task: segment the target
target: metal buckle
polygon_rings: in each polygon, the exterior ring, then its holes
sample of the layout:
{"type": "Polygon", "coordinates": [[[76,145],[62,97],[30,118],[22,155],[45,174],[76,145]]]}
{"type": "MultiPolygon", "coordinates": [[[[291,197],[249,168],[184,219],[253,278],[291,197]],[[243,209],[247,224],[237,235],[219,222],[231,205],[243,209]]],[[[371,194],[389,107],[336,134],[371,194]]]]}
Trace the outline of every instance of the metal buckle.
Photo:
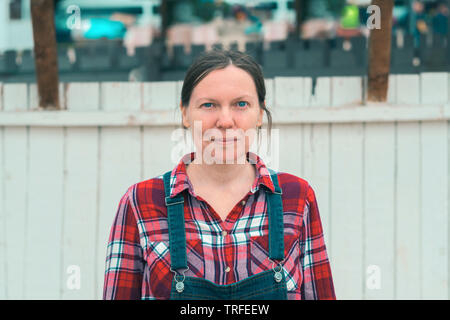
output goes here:
{"type": "Polygon", "coordinates": [[[274,272],[274,279],[277,283],[281,282],[282,278],[283,278],[282,273],[281,273],[283,269],[282,264],[283,261],[278,262],[277,266],[273,266],[275,265],[275,261],[274,261],[269,258],[269,262],[270,260],[272,263],[272,269],[274,272]],[[279,267],[279,269],[278,270],[275,268],[279,267]]]}
{"type": "Polygon", "coordinates": [[[180,293],[184,291],[184,285],[185,275],[184,273],[189,270],[189,267],[188,267],[182,271],[182,279],[180,280],[177,279],[177,276],[181,275],[176,271],[178,270],[172,270],[174,269],[170,268],[170,271],[174,273],[174,279],[176,283],[175,287],[178,293],[180,293]]]}

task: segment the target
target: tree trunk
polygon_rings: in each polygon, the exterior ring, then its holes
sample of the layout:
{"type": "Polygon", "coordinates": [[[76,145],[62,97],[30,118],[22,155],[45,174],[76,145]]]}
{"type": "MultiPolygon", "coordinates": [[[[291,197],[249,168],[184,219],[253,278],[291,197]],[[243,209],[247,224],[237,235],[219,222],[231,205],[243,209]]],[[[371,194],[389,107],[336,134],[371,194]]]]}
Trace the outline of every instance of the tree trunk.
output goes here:
{"type": "Polygon", "coordinates": [[[33,33],[36,76],[39,99],[39,106],[45,109],[60,109],[59,100],[59,86],[57,57],[56,36],[54,18],[54,0],[31,0],[31,10],[33,33]]]}
{"type": "Polygon", "coordinates": [[[368,94],[368,101],[377,102],[385,102],[387,99],[388,84],[390,67],[391,49],[392,17],[392,15],[394,0],[372,0],[372,5],[377,5],[380,9],[380,29],[373,29],[370,31],[369,46],[368,94]]]}

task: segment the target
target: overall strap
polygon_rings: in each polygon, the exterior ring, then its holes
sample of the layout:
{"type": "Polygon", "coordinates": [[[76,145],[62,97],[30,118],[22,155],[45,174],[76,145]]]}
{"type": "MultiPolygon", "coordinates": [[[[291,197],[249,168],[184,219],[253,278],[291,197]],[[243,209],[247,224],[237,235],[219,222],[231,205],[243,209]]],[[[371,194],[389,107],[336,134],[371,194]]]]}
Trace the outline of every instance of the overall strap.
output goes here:
{"type": "Polygon", "coordinates": [[[171,260],[171,269],[175,271],[179,269],[187,269],[186,242],[184,212],[184,198],[182,193],[173,198],[170,198],[170,184],[171,170],[163,175],[165,194],[165,201],[167,208],[169,239],[169,249],[171,260]]]}
{"type": "Polygon", "coordinates": [[[282,261],[284,258],[284,228],[283,215],[282,196],[281,198],[282,191],[279,185],[277,173],[271,169],[268,169],[271,175],[271,178],[275,188],[275,190],[273,193],[269,190],[266,191],[266,195],[268,199],[268,212],[269,234],[269,255],[270,259],[282,261]]]}

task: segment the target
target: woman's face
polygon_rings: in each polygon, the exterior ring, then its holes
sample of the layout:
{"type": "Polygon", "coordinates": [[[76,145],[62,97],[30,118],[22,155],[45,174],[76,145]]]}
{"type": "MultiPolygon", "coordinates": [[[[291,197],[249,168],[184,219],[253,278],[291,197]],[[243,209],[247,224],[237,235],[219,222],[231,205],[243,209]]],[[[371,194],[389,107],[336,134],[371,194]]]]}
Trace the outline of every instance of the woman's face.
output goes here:
{"type": "Polygon", "coordinates": [[[202,161],[209,163],[243,163],[256,134],[256,128],[262,125],[264,110],[260,107],[255,83],[249,73],[233,65],[230,65],[223,69],[214,70],[198,83],[192,92],[188,107],[183,107],[180,103],[183,125],[191,130],[197,153],[201,151],[202,161]]]}

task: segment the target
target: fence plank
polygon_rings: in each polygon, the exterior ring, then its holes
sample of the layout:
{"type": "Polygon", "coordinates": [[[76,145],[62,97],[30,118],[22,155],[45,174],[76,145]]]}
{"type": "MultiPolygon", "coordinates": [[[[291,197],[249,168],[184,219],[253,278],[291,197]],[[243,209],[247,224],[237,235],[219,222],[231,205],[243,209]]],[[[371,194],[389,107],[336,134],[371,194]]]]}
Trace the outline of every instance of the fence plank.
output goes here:
{"type": "Polygon", "coordinates": [[[4,94],[3,92],[4,88],[4,84],[0,82],[0,111],[2,111],[4,107],[4,94]]]}
{"type": "Polygon", "coordinates": [[[440,104],[448,102],[448,83],[447,85],[448,78],[448,74],[440,72],[431,72],[429,73],[422,73],[420,76],[421,84],[420,86],[421,90],[420,94],[421,98],[421,103],[426,104],[440,104]]]}
{"type": "Polygon", "coordinates": [[[421,170],[422,174],[421,179],[421,192],[422,198],[421,209],[422,242],[421,253],[423,270],[422,277],[422,299],[448,299],[448,212],[447,208],[448,204],[447,191],[449,186],[447,148],[448,144],[447,129],[447,122],[429,122],[427,123],[422,123],[421,132],[422,165],[421,170]]]}
{"type": "Polygon", "coordinates": [[[360,105],[362,102],[362,77],[331,77],[331,106],[336,107],[353,104],[360,105]]]}
{"type": "Polygon", "coordinates": [[[274,79],[270,78],[269,79],[265,79],[266,97],[266,106],[269,110],[270,111],[273,109],[274,105],[275,98],[274,95],[274,79]]]}
{"type": "Polygon", "coordinates": [[[62,267],[64,272],[62,296],[63,299],[95,299],[96,290],[95,283],[96,269],[95,271],[96,251],[95,247],[97,227],[97,188],[98,142],[98,128],[67,128],[66,136],[65,165],[64,213],[63,252],[62,267]],[[80,276],[79,283],[80,287],[77,287],[76,275],[80,276]]]}
{"type": "Polygon", "coordinates": [[[307,98],[307,94],[305,91],[305,78],[299,77],[274,77],[275,101],[275,108],[284,107],[289,108],[302,107],[306,107],[307,98]]]}
{"type": "Polygon", "coordinates": [[[143,138],[143,175],[145,180],[155,177],[173,169],[178,163],[183,155],[189,151],[184,151],[181,144],[182,140],[178,142],[171,140],[173,131],[176,130],[181,134],[181,129],[177,127],[152,128],[144,127],[143,138]],[[154,150],[160,150],[160,152],[154,152],[154,150]]]}
{"type": "Polygon", "coordinates": [[[399,74],[395,77],[397,78],[396,84],[396,88],[397,104],[420,104],[420,76],[415,74],[409,74],[405,75],[403,74],[399,74]]]}
{"type": "MultiPolygon", "coordinates": [[[[8,294],[7,289],[8,276],[7,271],[7,252],[8,246],[6,230],[7,230],[6,221],[6,207],[5,203],[6,199],[4,184],[5,186],[4,161],[4,128],[0,126],[0,228],[3,232],[1,233],[0,240],[0,299],[4,300],[7,299],[8,294]]],[[[0,102],[1,100],[1,84],[0,82],[0,102]]],[[[0,106],[1,108],[1,101],[0,106]]]]}
{"type": "Polygon", "coordinates": [[[3,89],[3,102],[4,104],[3,109],[6,111],[20,111],[27,110],[28,103],[27,98],[28,100],[27,84],[19,83],[5,83],[3,89]]]}
{"type": "Polygon", "coordinates": [[[4,151],[3,155],[4,165],[4,192],[5,200],[4,204],[5,224],[5,234],[7,249],[5,262],[8,275],[6,286],[8,299],[24,299],[25,295],[24,288],[24,274],[26,269],[24,252],[27,252],[26,242],[27,210],[27,185],[28,173],[27,138],[28,140],[27,128],[3,128],[4,132],[4,151]]]}
{"type": "Polygon", "coordinates": [[[62,273],[61,258],[63,194],[63,145],[64,141],[62,128],[36,128],[30,127],[29,188],[28,197],[29,204],[28,219],[26,228],[27,240],[25,280],[25,299],[59,299],[61,291],[61,279],[62,273]]]}
{"type": "Polygon", "coordinates": [[[336,296],[340,299],[362,299],[363,295],[364,276],[363,269],[363,241],[364,237],[362,228],[363,222],[363,195],[362,191],[363,185],[363,133],[362,124],[333,124],[331,128],[331,183],[331,210],[330,214],[332,217],[331,232],[332,254],[331,259],[334,263],[336,296]]]}
{"type": "Polygon", "coordinates": [[[142,88],[143,92],[143,106],[144,110],[175,110],[179,105],[179,101],[176,99],[177,95],[177,83],[173,81],[163,81],[159,82],[150,82],[144,83],[142,88]]]}
{"type": "MultiPolygon", "coordinates": [[[[331,255],[331,248],[332,244],[330,240],[331,225],[330,204],[330,126],[327,124],[313,124],[304,126],[304,141],[303,164],[304,162],[303,178],[307,180],[315,192],[321,218],[327,252],[330,259],[331,255]]],[[[331,260],[332,271],[336,268],[331,260]]]]}
{"type": "Polygon", "coordinates": [[[102,82],[100,91],[102,108],[105,110],[142,110],[142,102],[141,91],[142,84],[138,82],[102,82]]]}
{"type": "Polygon", "coordinates": [[[100,96],[100,84],[97,82],[91,82],[87,83],[79,82],[75,82],[71,83],[66,83],[66,97],[67,101],[66,104],[68,110],[81,111],[92,111],[99,110],[100,96]]]}
{"type": "Polygon", "coordinates": [[[394,293],[394,215],[394,191],[395,187],[394,180],[395,154],[395,125],[391,123],[369,123],[365,125],[364,168],[364,232],[365,242],[364,266],[366,271],[366,284],[364,294],[364,299],[394,299],[394,293]]]}
{"type": "Polygon", "coordinates": [[[395,225],[396,243],[396,281],[395,285],[396,291],[396,299],[420,299],[421,291],[421,266],[420,251],[421,243],[420,220],[420,203],[421,199],[420,194],[420,130],[418,121],[409,123],[397,123],[397,149],[396,154],[397,160],[396,167],[396,221],[395,225]]]}
{"type": "MultiPolygon", "coordinates": [[[[62,266],[64,271],[62,297],[64,299],[96,299],[96,293],[96,245],[97,230],[98,186],[98,128],[80,128],[74,127],[66,129],[65,166],[65,186],[63,252],[62,266]],[[76,287],[76,278],[78,271],[80,276],[79,282],[80,288],[76,287]],[[79,269],[69,269],[74,267],[79,269]]],[[[71,111],[94,111],[99,109],[99,95],[100,83],[67,83],[66,88],[67,108],[71,111]]]]}
{"type": "Polygon", "coordinates": [[[389,77],[388,84],[387,103],[394,104],[397,102],[397,76],[392,74],[390,74],[389,77]]]}
{"type": "Polygon", "coordinates": [[[318,77],[316,83],[315,89],[314,91],[314,95],[311,94],[310,103],[308,104],[314,107],[316,106],[321,107],[330,107],[331,105],[331,78],[325,77],[318,77]]]}
{"type": "Polygon", "coordinates": [[[303,126],[287,125],[277,125],[273,127],[275,130],[279,130],[279,149],[281,153],[279,159],[279,171],[285,172],[301,177],[303,174],[302,167],[303,169],[302,159],[303,137],[303,126]],[[288,154],[282,152],[287,152],[288,150],[288,154]]]}

